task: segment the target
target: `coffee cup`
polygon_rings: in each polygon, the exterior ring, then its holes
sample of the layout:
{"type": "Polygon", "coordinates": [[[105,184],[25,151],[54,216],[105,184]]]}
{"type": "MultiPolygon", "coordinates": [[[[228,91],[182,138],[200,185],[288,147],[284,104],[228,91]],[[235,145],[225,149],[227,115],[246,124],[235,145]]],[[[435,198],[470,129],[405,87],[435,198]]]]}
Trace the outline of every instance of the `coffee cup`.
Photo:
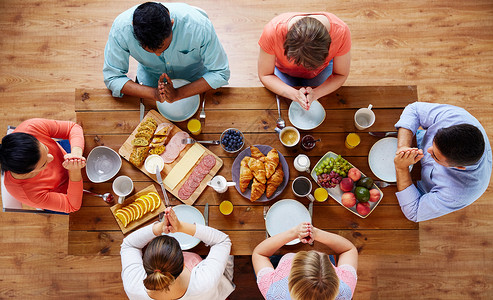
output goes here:
{"type": "Polygon", "coordinates": [[[294,162],[294,166],[297,171],[302,172],[310,172],[309,168],[310,166],[310,161],[308,157],[304,154],[300,154],[295,158],[294,162]]]}
{"type": "Polygon", "coordinates": [[[371,104],[366,108],[361,108],[357,110],[354,116],[354,122],[355,126],[358,130],[362,130],[366,129],[370,127],[374,124],[375,120],[375,115],[373,111],[372,110],[372,106],[371,104]]]}
{"type": "Polygon", "coordinates": [[[119,204],[123,204],[125,197],[129,195],[133,190],[134,188],[133,183],[130,177],[126,176],[118,176],[113,182],[112,187],[114,192],[118,197],[118,202],[119,204]]]}
{"type": "Polygon", "coordinates": [[[298,130],[296,128],[291,126],[287,126],[282,129],[279,133],[279,138],[282,144],[287,147],[292,147],[296,145],[297,145],[300,140],[300,134],[298,130]]]}
{"type": "Polygon", "coordinates": [[[311,181],[306,177],[304,176],[300,176],[296,178],[295,178],[292,183],[292,190],[294,194],[298,197],[306,197],[310,199],[310,201],[314,201],[315,200],[313,196],[311,195],[312,185],[311,181]]]}
{"type": "Polygon", "coordinates": [[[211,181],[210,180],[207,184],[212,187],[215,191],[219,193],[223,193],[226,192],[229,186],[234,186],[237,184],[234,182],[227,182],[226,178],[220,175],[216,175],[211,181]]]}

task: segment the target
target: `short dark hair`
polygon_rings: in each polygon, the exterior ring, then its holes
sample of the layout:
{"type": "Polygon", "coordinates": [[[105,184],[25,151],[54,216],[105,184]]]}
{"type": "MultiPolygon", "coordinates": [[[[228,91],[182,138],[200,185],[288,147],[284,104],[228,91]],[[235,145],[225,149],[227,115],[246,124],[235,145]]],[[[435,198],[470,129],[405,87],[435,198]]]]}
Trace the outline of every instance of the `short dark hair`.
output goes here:
{"type": "Polygon", "coordinates": [[[182,273],[184,266],[184,256],[178,241],[173,237],[165,235],[161,235],[153,239],[148,245],[143,257],[143,265],[147,276],[143,282],[146,289],[151,290],[164,290],[169,291],[169,288],[180,274],[182,273]]]}
{"type": "Polygon", "coordinates": [[[331,38],[327,29],[319,20],[311,17],[304,17],[291,26],[287,33],[285,41],[283,45],[284,49],[284,53],[289,60],[310,70],[316,69],[323,65],[328,55],[331,42],[331,38]]]}
{"type": "Polygon", "coordinates": [[[453,166],[466,166],[475,164],[482,156],[485,148],[485,141],[482,133],[476,126],[469,124],[459,124],[444,128],[439,129],[434,137],[434,142],[439,151],[446,157],[447,163],[453,166]]]}
{"type": "Polygon", "coordinates": [[[39,142],[35,137],[30,134],[19,132],[14,132],[3,137],[0,147],[0,163],[2,172],[9,171],[18,174],[25,174],[34,170],[41,157],[41,153],[39,147],[39,142]]]}
{"type": "Polygon", "coordinates": [[[170,36],[172,32],[172,24],[168,9],[160,3],[151,2],[147,2],[138,6],[134,12],[133,17],[133,25],[134,35],[142,47],[152,50],[158,50],[163,44],[164,40],[170,36]]]}

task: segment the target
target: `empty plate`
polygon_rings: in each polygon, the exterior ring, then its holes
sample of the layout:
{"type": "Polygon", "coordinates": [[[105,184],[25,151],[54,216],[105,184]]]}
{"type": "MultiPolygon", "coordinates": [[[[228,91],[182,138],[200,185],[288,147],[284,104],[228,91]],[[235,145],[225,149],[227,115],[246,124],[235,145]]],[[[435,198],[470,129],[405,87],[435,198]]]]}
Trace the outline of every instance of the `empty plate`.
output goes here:
{"type": "MultiPolygon", "coordinates": [[[[158,101],[156,103],[158,111],[167,119],[174,122],[180,122],[188,119],[193,116],[196,112],[200,104],[200,98],[198,94],[190,97],[181,99],[176,101],[172,103],[164,102],[162,103],[158,101]]],[[[174,88],[178,88],[187,84],[191,82],[183,79],[174,79],[172,80],[174,88]]]]}
{"type": "Polygon", "coordinates": [[[378,140],[372,147],[369,153],[368,160],[371,171],[380,179],[384,181],[391,182],[396,182],[396,175],[394,161],[395,154],[397,150],[397,138],[393,137],[388,137],[378,140]]]}
{"type": "Polygon", "coordinates": [[[292,101],[292,102],[289,108],[288,115],[290,121],[292,125],[299,129],[304,130],[311,130],[319,126],[324,120],[326,115],[324,107],[317,101],[312,102],[309,111],[304,110],[298,102],[292,101]]]}
{"type": "MultiPolygon", "coordinates": [[[[311,218],[309,213],[306,207],[298,201],[290,199],[285,199],[277,202],[271,206],[265,218],[266,222],[266,229],[270,236],[274,236],[275,235],[286,231],[298,225],[303,222],[311,222],[311,218]]],[[[295,239],[285,244],[288,245],[293,245],[298,243],[301,241],[299,239],[295,239]]]]}
{"type": "MultiPolygon", "coordinates": [[[[183,204],[172,207],[178,219],[182,222],[193,224],[198,224],[205,225],[205,220],[201,212],[197,208],[187,205],[183,204]]],[[[194,247],[200,243],[199,239],[181,232],[179,233],[169,233],[168,235],[173,237],[178,240],[179,243],[182,250],[186,250],[190,249],[194,247]]]]}

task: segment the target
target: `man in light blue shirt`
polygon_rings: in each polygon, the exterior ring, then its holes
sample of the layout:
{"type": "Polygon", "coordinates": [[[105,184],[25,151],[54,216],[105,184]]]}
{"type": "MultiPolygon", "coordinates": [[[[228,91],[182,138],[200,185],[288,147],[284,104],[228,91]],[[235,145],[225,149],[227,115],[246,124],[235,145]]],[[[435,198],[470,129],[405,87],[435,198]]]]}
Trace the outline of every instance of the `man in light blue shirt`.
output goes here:
{"type": "Polygon", "coordinates": [[[398,149],[394,160],[397,178],[397,197],[403,212],[408,219],[415,222],[423,221],[435,218],[463,208],[478,199],[485,191],[489,184],[492,171],[492,156],[491,147],[486,133],[480,122],[465,110],[456,106],[421,102],[416,102],[407,106],[395,126],[398,130],[398,149]],[[421,179],[416,186],[412,183],[409,166],[421,160],[421,179]],[[418,148],[411,148],[412,138],[417,135],[418,148]],[[417,132],[420,125],[425,131],[417,132]]]}
{"type": "Polygon", "coordinates": [[[142,98],[171,102],[226,85],[230,76],[228,60],[225,52],[219,41],[212,24],[205,13],[200,9],[181,3],[166,3],[166,7],[160,3],[147,2],[138,6],[133,7],[119,15],[113,23],[105,49],[103,74],[106,86],[111,90],[114,97],[121,97],[125,94],[142,98]],[[126,76],[129,66],[129,55],[139,62],[137,73],[138,80],[142,85],[136,83],[126,76]],[[186,79],[192,83],[179,88],[174,88],[170,79],[186,79]]]}

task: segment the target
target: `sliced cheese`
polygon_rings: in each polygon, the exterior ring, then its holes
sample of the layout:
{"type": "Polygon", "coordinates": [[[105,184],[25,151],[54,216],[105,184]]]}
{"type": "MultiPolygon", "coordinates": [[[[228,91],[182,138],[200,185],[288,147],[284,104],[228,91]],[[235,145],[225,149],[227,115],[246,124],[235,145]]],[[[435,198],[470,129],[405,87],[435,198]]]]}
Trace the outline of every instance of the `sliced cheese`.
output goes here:
{"type": "Polygon", "coordinates": [[[177,164],[173,168],[165,178],[163,182],[166,185],[171,189],[169,190],[174,190],[178,184],[188,173],[196,163],[200,157],[204,154],[205,150],[203,147],[196,143],[191,147],[177,164]]]}

